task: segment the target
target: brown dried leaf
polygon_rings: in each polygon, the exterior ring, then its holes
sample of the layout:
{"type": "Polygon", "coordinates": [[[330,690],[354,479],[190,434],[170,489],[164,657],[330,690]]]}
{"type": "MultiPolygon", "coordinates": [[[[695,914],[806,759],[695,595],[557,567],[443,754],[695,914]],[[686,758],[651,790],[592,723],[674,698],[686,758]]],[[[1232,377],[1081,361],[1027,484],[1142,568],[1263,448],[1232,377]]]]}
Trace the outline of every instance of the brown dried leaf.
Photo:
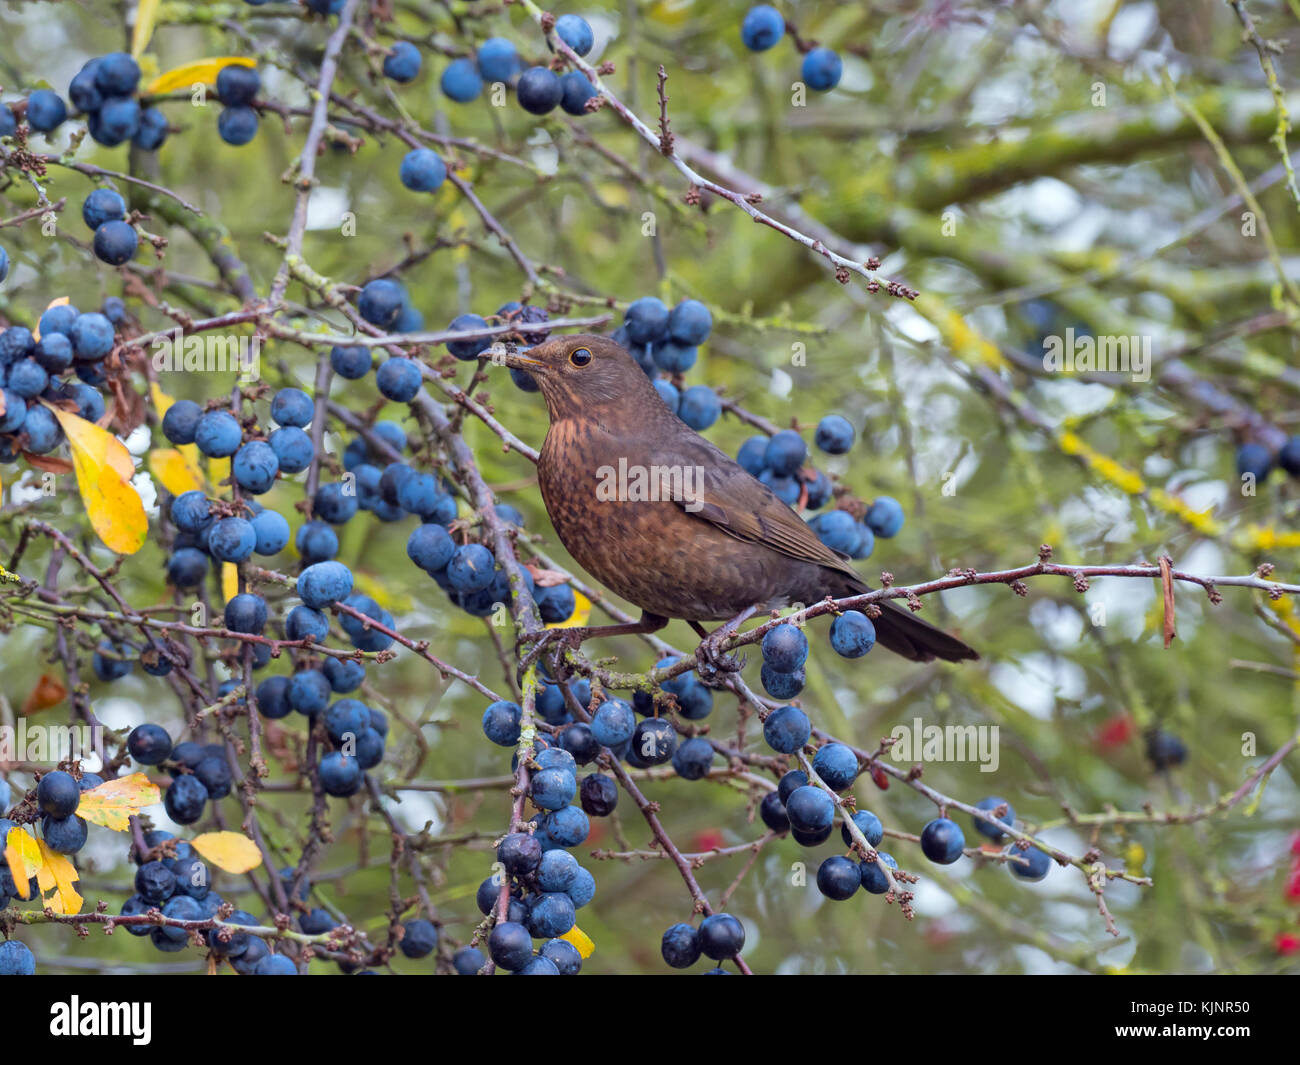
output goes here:
{"type": "Polygon", "coordinates": [[[1168,649],[1176,635],[1175,626],[1175,608],[1174,585],[1171,569],[1171,559],[1163,555],[1159,560],[1163,592],[1164,618],[1164,648],[1168,649]]]}
{"type": "Polygon", "coordinates": [[[20,712],[24,717],[58,705],[68,696],[67,688],[61,680],[48,674],[43,673],[34,688],[25,701],[20,712]]]}

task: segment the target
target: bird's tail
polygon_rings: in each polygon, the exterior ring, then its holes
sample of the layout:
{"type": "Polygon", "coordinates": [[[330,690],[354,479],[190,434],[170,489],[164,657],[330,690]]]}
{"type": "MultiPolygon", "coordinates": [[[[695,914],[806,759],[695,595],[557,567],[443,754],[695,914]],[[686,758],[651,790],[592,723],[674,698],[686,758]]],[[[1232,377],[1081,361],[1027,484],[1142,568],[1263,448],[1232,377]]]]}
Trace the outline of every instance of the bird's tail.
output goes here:
{"type": "MultiPolygon", "coordinates": [[[[878,642],[891,651],[909,660],[924,662],[937,658],[947,661],[976,660],[980,657],[976,651],[958,639],[889,601],[882,601],[877,604],[881,609],[881,615],[873,620],[878,642]]],[[[870,586],[858,579],[850,578],[851,590],[841,594],[859,594],[870,590],[870,586]]]]}
{"type": "Polygon", "coordinates": [[[878,641],[888,649],[912,661],[929,661],[937,657],[946,661],[977,660],[980,656],[974,649],[940,629],[892,603],[880,603],[882,614],[874,620],[878,641]]]}

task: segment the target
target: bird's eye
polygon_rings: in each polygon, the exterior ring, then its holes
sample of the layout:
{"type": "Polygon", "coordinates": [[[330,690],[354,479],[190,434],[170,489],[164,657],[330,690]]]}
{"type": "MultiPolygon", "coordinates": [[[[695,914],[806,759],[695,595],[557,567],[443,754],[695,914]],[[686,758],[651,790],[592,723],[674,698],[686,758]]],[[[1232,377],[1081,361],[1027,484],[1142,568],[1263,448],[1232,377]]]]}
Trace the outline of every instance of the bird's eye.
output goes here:
{"type": "Polygon", "coordinates": [[[571,353],[570,358],[570,362],[577,367],[584,367],[590,363],[592,359],[592,354],[590,350],[586,348],[578,348],[571,353]]]}

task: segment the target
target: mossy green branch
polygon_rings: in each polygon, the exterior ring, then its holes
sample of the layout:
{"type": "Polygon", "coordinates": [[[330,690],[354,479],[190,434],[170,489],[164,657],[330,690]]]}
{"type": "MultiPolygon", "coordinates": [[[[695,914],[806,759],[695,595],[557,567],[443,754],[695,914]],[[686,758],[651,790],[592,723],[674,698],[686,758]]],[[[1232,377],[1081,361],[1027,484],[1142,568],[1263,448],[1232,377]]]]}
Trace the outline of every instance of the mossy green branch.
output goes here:
{"type": "MultiPolygon", "coordinates": [[[[880,213],[869,204],[903,202],[921,211],[938,211],[945,207],[985,198],[1025,181],[1057,174],[1079,164],[1126,163],[1176,150],[1203,137],[1198,122],[1171,99],[1137,107],[1107,107],[1060,115],[1046,122],[1002,129],[997,140],[956,146],[938,145],[908,158],[897,168],[877,167],[864,173],[862,195],[837,198],[847,217],[840,221],[826,220],[852,240],[883,240],[885,235],[876,229],[880,213]]],[[[1230,144],[1264,143],[1276,134],[1277,113],[1270,94],[1216,90],[1191,97],[1192,107],[1230,144]]],[[[1300,107],[1300,94],[1284,98],[1279,106],[1300,107]]]]}

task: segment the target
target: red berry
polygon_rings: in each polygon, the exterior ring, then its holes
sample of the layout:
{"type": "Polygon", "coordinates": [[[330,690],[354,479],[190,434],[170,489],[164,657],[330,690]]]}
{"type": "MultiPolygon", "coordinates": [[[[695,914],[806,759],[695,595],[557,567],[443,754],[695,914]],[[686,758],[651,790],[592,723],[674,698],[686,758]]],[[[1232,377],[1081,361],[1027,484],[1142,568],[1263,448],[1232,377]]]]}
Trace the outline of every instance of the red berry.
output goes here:
{"type": "Polygon", "coordinates": [[[1275,939],[1275,949],[1279,955],[1287,956],[1300,953],[1300,934],[1292,933],[1279,933],[1275,939]]]}
{"type": "Polygon", "coordinates": [[[1102,725],[1097,737],[1098,746],[1104,749],[1121,746],[1129,741],[1135,734],[1136,730],[1132,718],[1126,714],[1122,714],[1110,719],[1102,725]]]}
{"type": "Polygon", "coordinates": [[[725,844],[725,838],[722,832],[716,829],[708,829],[695,834],[694,845],[697,852],[705,852],[721,847],[725,844]]]}

